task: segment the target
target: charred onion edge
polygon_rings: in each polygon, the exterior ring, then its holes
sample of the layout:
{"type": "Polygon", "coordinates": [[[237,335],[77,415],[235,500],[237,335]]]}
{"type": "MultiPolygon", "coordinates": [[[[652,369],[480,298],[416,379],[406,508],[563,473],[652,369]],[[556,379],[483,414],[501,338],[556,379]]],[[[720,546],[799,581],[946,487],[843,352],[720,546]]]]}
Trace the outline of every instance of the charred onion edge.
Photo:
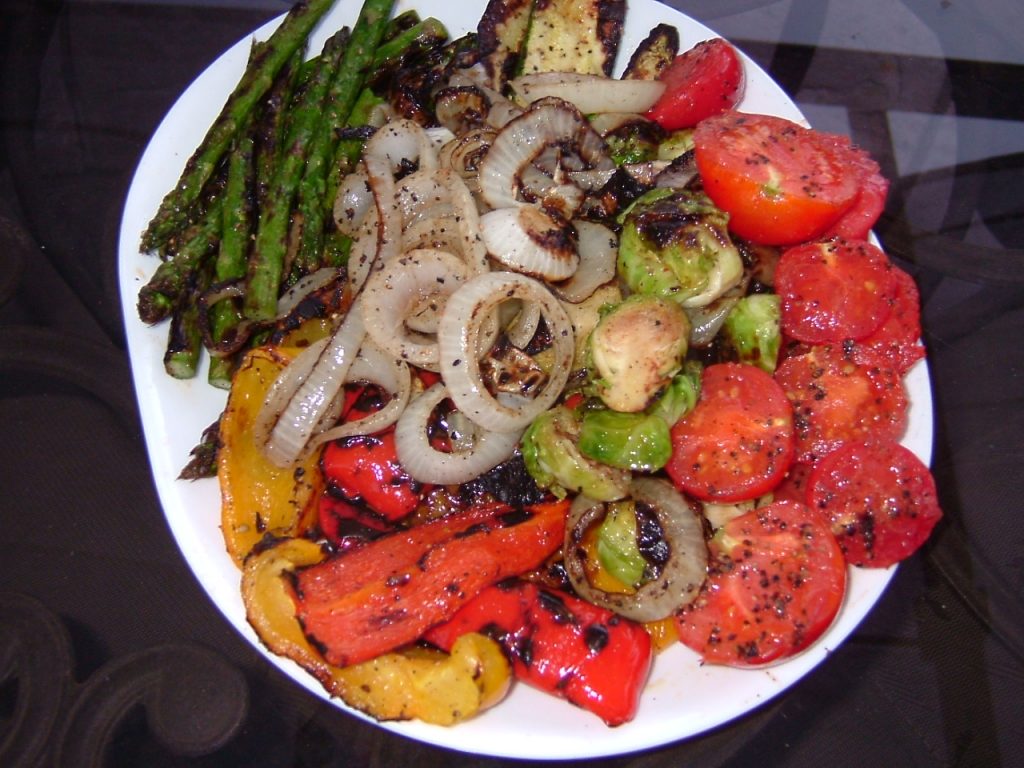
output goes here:
{"type": "Polygon", "coordinates": [[[554,404],[568,379],[574,352],[574,336],[571,321],[556,297],[541,283],[526,276],[508,272],[491,272],[472,278],[449,297],[439,325],[440,371],[457,408],[475,423],[487,429],[499,432],[512,432],[524,429],[539,414],[554,404]],[[478,351],[481,329],[492,314],[491,310],[511,299],[536,302],[540,307],[551,336],[555,354],[547,384],[535,398],[510,405],[507,399],[501,403],[487,389],[482,378],[478,351]]]}
{"type": "Polygon", "coordinates": [[[444,251],[429,249],[416,249],[403,254],[371,274],[364,287],[361,306],[366,332],[379,347],[393,355],[419,367],[434,371],[438,370],[439,353],[437,340],[421,334],[413,334],[406,328],[405,319],[421,300],[436,297],[441,301],[452,294],[466,279],[469,271],[464,262],[456,256],[444,251]]]}
{"type": "Polygon", "coordinates": [[[450,393],[440,381],[418,396],[407,406],[396,424],[395,443],[398,460],[407,473],[417,481],[436,484],[461,484],[474,479],[512,456],[519,442],[521,431],[500,433],[479,428],[475,429],[471,448],[452,452],[438,451],[432,446],[428,437],[428,424],[434,410],[450,393]]]}
{"type": "Polygon", "coordinates": [[[526,112],[510,120],[496,136],[480,167],[481,193],[484,200],[492,209],[512,206],[519,202],[519,189],[522,176],[527,166],[550,146],[557,144],[575,147],[590,168],[605,169],[614,167],[605,142],[574,106],[560,100],[552,99],[537,102],[526,112]]]}
{"type": "Polygon", "coordinates": [[[480,231],[488,252],[497,261],[508,269],[550,282],[566,280],[576,273],[580,260],[576,245],[576,231],[573,225],[559,216],[553,215],[535,205],[525,204],[492,210],[480,217],[480,231]]]}
{"type": "Polygon", "coordinates": [[[605,516],[605,504],[582,495],[577,497],[570,508],[563,549],[564,565],[569,579],[577,593],[587,601],[638,622],[657,621],[668,617],[695,599],[707,575],[708,556],[701,519],[695,507],[667,481],[654,478],[634,478],[630,488],[630,496],[636,501],[646,504],[654,511],[670,549],[670,556],[657,578],[642,585],[632,594],[606,592],[593,586],[587,577],[579,543],[589,527],[605,516]]]}

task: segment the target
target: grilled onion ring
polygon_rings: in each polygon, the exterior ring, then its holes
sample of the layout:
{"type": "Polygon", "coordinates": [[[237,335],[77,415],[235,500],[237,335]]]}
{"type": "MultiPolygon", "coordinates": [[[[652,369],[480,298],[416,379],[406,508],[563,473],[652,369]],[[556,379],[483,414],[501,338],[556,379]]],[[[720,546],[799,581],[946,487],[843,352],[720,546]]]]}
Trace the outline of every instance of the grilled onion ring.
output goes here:
{"type": "Polygon", "coordinates": [[[563,552],[566,572],[575,590],[583,599],[630,619],[641,622],[655,621],[666,618],[695,599],[706,577],[708,557],[701,519],[695,507],[666,480],[638,477],[630,485],[630,495],[635,501],[646,505],[654,511],[670,549],[670,556],[657,578],[642,585],[632,594],[614,593],[595,588],[587,577],[579,543],[587,529],[603,517],[606,511],[602,503],[581,495],[574,500],[567,522],[563,552]]]}
{"type": "Polygon", "coordinates": [[[574,353],[574,336],[571,321],[560,303],[545,286],[533,279],[520,274],[505,272],[489,272],[470,279],[449,297],[439,325],[440,370],[457,408],[476,424],[497,432],[512,432],[523,429],[538,415],[554,403],[567,382],[574,353]],[[514,396],[502,397],[501,401],[488,391],[482,379],[478,351],[479,341],[493,309],[511,299],[538,303],[551,335],[555,354],[548,380],[536,397],[529,399],[514,396]]]}

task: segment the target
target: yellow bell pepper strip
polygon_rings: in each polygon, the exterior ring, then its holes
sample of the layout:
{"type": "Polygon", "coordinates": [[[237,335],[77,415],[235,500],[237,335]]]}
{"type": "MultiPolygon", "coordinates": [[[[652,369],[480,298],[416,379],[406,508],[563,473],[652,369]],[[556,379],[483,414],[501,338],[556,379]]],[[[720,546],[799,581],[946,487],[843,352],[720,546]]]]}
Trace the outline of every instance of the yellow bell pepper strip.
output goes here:
{"type": "Polygon", "coordinates": [[[217,473],[221,489],[222,531],[228,552],[240,567],[245,557],[267,533],[281,538],[301,535],[314,524],[317,513],[317,502],[324,488],[324,482],[318,464],[319,452],[314,452],[294,468],[282,469],[267,460],[254,439],[254,424],[267,392],[279,373],[298,352],[298,348],[276,347],[258,347],[247,353],[235,375],[227,404],[220,421],[220,446],[217,473]]]}
{"type": "Polygon", "coordinates": [[[283,539],[261,547],[246,559],[242,582],[242,592],[247,618],[263,642],[272,652],[291,659],[314,675],[332,695],[339,697],[349,705],[379,720],[416,719],[439,725],[450,725],[469,718],[501,700],[511,685],[510,667],[498,643],[480,634],[467,634],[452,646],[450,653],[414,647],[342,669],[329,665],[307,640],[294,614],[294,606],[284,575],[297,567],[319,563],[325,555],[319,544],[307,539],[283,539]]]}
{"type": "Polygon", "coordinates": [[[516,509],[505,505],[483,506],[450,515],[400,533],[384,536],[352,551],[341,553],[317,565],[297,570],[292,580],[298,616],[309,638],[329,662],[342,667],[371,659],[419,639],[427,629],[450,618],[458,609],[486,587],[539,566],[560,547],[568,504],[567,500],[516,509]]]}

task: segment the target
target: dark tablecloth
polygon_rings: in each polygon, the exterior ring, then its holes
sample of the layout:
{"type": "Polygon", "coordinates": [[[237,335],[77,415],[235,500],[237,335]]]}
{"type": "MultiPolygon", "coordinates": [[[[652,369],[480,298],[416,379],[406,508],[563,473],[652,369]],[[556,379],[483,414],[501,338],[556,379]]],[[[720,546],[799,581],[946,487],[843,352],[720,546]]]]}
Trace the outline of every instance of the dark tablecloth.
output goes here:
{"type": "MultiPolygon", "coordinates": [[[[235,632],[203,592],[172,539],[154,490],[131,382],[116,277],[118,226],[130,177],[150,136],[181,90],[223,50],[285,7],[272,1],[5,0],[0,8],[0,686],[0,765],[223,766],[499,766],[515,761],[460,754],[406,740],[343,713],[291,683],[235,632]]],[[[775,77],[817,126],[849,133],[878,159],[894,185],[877,231],[888,252],[919,281],[935,411],[934,471],[945,517],[927,547],[901,566],[889,589],[856,632],[815,671],[779,698],[710,734],[641,754],[591,761],[607,766],[992,766],[1021,764],[1024,741],[1024,526],[1020,523],[1024,453],[1024,54],[1021,8],[1012,1],[847,3],[806,0],[677,0],[672,4],[729,37],[775,77]]]]}

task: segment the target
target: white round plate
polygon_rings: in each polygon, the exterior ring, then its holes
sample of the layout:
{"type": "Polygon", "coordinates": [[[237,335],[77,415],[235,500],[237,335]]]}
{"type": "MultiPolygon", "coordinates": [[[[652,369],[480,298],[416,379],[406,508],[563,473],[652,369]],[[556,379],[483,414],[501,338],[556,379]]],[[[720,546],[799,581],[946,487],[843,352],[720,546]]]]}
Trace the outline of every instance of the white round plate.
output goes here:
{"type": "MultiPolygon", "coordinates": [[[[225,403],[225,393],[207,384],[205,366],[193,381],[178,381],[165,374],[162,362],[167,333],[166,324],[147,328],[136,315],[137,294],[156,268],[156,257],[139,253],[140,236],[166,192],[174,186],[188,157],[201,140],[244,69],[251,41],[248,37],[229,49],[195,80],[174,105],[153,136],[138,167],[126,201],[119,241],[119,279],[132,369],[155,484],[171,531],[196,577],[231,624],[275,665],[316,695],[328,698],[319,684],[295,664],[266,652],[245,619],[238,571],[226,553],[219,525],[219,489],[215,480],[189,482],[176,479],[204,429],[216,420],[225,403]]],[[[448,729],[419,723],[383,723],[382,727],[422,741],[471,753],[534,759],[561,759],[615,755],[662,745],[696,735],[742,715],[775,697],[815,667],[850,634],[884,591],[895,570],[851,570],[848,594],[837,621],[813,647],[791,660],[760,670],[740,670],[700,664],[698,656],[679,644],[657,656],[635,721],[610,729],[592,715],[520,683],[502,704],[470,721],[448,729]]],[[[631,0],[619,57],[620,68],[653,26],[664,21],[678,27],[682,50],[715,35],[709,28],[654,0],[631,0]]],[[[927,368],[920,362],[906,379],[912,404],[905,444],[928,463],[932,444],[931,394],[927,368]]],[[[747,86],[740,110],[774,114],[806,123],[796,106],[756,64],[745,58],[747,86]]],[[[437,16],[455,37],[474,28],[486,0],[465,0],[458,4],[436,0],[398,0],[396,12],[415,8],[422,17],[437,16]]],[[[318,50],[330,32],[353,22],[360,6],[358,0],[340,0],[315,31],[309,50],[318,50]]],[[[279,21],[279,17],[253,33],[263,40],[279,21]]]]}

